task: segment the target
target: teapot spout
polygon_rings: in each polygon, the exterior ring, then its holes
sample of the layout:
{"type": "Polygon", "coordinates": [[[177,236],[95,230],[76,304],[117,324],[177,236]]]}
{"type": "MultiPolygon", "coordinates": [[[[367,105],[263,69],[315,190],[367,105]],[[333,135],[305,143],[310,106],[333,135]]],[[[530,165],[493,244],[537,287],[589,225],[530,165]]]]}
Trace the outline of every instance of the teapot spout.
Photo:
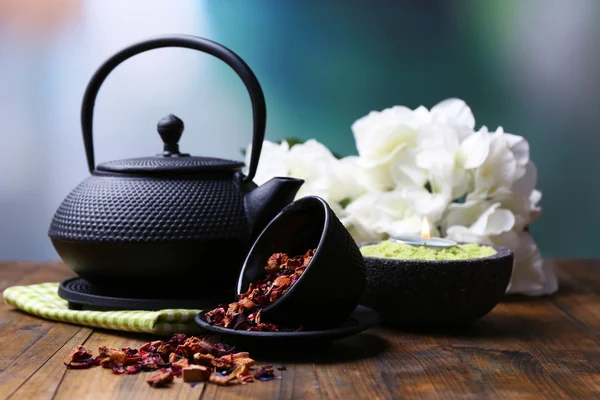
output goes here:
{"type": "Polygon", "coordinates": [[[282,209],[293,201],[304,180],[287,177],[275,177],[262,185],[252,190],[245,195],[245,207],[248,218],[251,236],[254,237],[258,236],[266,226],[282,209]]]}

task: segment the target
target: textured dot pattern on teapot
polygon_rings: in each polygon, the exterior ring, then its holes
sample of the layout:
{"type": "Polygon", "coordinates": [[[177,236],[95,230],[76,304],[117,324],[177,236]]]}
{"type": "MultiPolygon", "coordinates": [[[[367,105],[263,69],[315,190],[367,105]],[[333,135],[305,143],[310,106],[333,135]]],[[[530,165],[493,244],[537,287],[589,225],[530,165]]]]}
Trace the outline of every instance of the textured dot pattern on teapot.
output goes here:
{"type": "Polygon", "coordinates": [[[243,196],[233,180],[181,180],[132,178],[90,177],[77,186],[67,197],[56,213],[52,221],[49,234],[53,237],[65,240],[104,242],[156,241],[235,238],[246,235],[247,230],[243,196]]]}

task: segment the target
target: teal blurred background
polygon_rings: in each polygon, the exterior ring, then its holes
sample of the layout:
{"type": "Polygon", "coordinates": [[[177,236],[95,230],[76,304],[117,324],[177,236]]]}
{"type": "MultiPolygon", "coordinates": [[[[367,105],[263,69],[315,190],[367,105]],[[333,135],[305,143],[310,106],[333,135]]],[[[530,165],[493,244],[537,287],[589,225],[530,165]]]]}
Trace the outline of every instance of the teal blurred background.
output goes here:
{"type": "MultiPolygon", "coordinates": [[[[430,107],[448,97],[461,97],[472,107],[479,126],[504,126],[506,131],[524,136],[530,141],[532,157],[538,167],[544,215],[531,229],[545,257],[600,258],[595,229],[599,219],[600,187],[595,184],[600,174],[600,135],[596,132],[600,122],[600,1],[591,0],[398,1],[394,2],[229,0],[225,1],[150,1],[0,0],[0,132],[3,149],[0,159],[0,259],[48,260],[58,258],[45,234],[53,213],[67,192],[88,175],[79,128],[80,101],[87,81],[102,61],[126,45],[149,36],[164,33],[188,33],[206,37],[232,48],[252,67],[264,87],[268,110],[267,138],[274,141],[285,137],[316,138],[341,155],[356,153],[349,125],[372,110],[398,105],[430,107]]],[[[203,54],[179,49],[164,49],[136,56],[113,73],[102,88],[96,106],[95,139],[98,161],[154,154],[162,149],[155,127],[157,120],[171,112],[181,117],[187,125],[181,145],[185,152],[241,159],[240,149],[250,142],[251,116],[247,93],[235,74],[219,61],[203,54]]]]}

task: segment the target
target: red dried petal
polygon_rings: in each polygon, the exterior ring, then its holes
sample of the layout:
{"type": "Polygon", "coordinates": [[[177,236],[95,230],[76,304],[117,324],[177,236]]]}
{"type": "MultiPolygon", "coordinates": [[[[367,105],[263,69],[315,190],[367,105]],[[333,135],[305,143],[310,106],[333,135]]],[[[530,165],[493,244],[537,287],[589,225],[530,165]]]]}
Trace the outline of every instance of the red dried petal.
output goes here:
{"type": "Polygon", "coordinates": [[[153,387],[160,387],[165,386],[172,382],[173,382],[174,377],[171,371],[166,370],[164,371],[161,370],[152,375],[146,382],[153,387]]]}
{"type": "Polygon", "coordinates": [[[81,345],[78,345],[75,350],[70,356],[70,360],[73,362],[82,362],[91,358],[92,358],[92,354],[85,347],[81,345]]]}
{"type": "Polygon", "coordinates": [[[143,368],[142,364],[134,364],[136,365],[132,365],[125,367],[125,373],[128,374],[135,374],[139,373],[142,369],[143,368]]]}
{"type": "Polygon", "coordinates": [[[164,343],[160,345],[156,351],[161,356],[164,361],[166,361],[169,359],[169,355],[176,350],[171,345],[167,343],[164,343]]]}
{"type": "Polygon", "coordinates": [[[285,275],[281,275],[274,280],[273,285],[276,286],[281,287],[285,287],[289,286],[291,282],[291,278],[289,276],[285,275]]]}
{"type": "Polygon", "coordinates": [[[266,365],[268,366],[263,366],[259,371],[254,374],[254,377],[262,381],[266,381],[275,379],[276,377],[274,373],[273,367],[270,365],[266,365]]]}
{"type": "Polygon", "coordinates": [[[95,357],[97,358],[90,358],[85,360],[74,362],[75,361],[71,361],[68,363],[64,363],[67,368],[70,369],[87,369],[96,366],[100,365],[100,357],[95,357]]]}
{"type": "Polygon", "coordinates": [[[182,345],[185,341],[187,338],[187,336],[185,334],[181,333],[175,333],[172,337],[167,343],[169,344],[175,348],[179,345],[182,345]]]}
{"type": "Polygon", "coordinates": [[[189,366],[189,362],[187,358],[183,358],[179,360],[172,363],[171,367],[173,370],[178,369],[180,369],[179,370],[189,366]]]}
{"type": "Polygon", "coordinates": [[[205,314],[208,323],[212,325],[216,325],[220,326],[222,324],[225,317],[225,309],[220,307],[219,307],[205,314]]]}
{"type": "Polygon", "coordinates": [[[269,304],[269,297],[268,297],[265,295],[259,295],[261,296],[257,296],[256,300],[257,304],[261,306],[265,306],[269,304]]]}
{"type": "Polygon", "coordinates": [[[128,358],[129,357],[138,357],[139,355],[139,351],[136,349],[132,349],[128,347],[124,348],[122,348],[122,350],[128,358]]]}
{"type": "Polygon", "coordinates": [[[113,373],[120,375],[121,374],[125,373],[126,371],[123,364],[121,363],[115,363],[114,365],[113,363],[111,370],[112,368],[113,373]]]}

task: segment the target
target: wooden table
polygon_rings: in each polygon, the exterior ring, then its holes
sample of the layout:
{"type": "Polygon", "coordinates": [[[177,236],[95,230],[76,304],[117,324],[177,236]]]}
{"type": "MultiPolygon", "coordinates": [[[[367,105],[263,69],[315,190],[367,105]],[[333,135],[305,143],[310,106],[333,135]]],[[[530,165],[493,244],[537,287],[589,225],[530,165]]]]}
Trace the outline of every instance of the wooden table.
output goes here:
{"type": "MultiPolygon", "coordinates": [[[[226,387],[199,384],[193,387],[179,380],[169,389],[153,389],[144,382],[148,374],[117,376],[105,369],[67,370],[63,365],[75,345],[82,344],[94,350],[101,344],[117,347],[138,346],[146,341],[146,337],[110,332],[48,321],[24,314],[6,305],[0,309],[0,398],[23,399],[146,399],[163,398],[184,399],[289,398],[380,399],[421,398],[433,399],[468,398],[571,398],[590,399],[600,397],[600,261],[549,261],[558,269],[561,285],[561,292],[552,298],[509,298],[471,328],[461,331],[434,334],[394,331],[386,328],[375,328],[356,336],[339,341],[326,353],[310,358],[292,360],[274,359],[258,361],[278,366],[285,362],[287,369],[279,380],[226,387]]],[[[62,280],[72,274],[62,263],[0,263],[0,289],[10,286],[62,280]]]]}

